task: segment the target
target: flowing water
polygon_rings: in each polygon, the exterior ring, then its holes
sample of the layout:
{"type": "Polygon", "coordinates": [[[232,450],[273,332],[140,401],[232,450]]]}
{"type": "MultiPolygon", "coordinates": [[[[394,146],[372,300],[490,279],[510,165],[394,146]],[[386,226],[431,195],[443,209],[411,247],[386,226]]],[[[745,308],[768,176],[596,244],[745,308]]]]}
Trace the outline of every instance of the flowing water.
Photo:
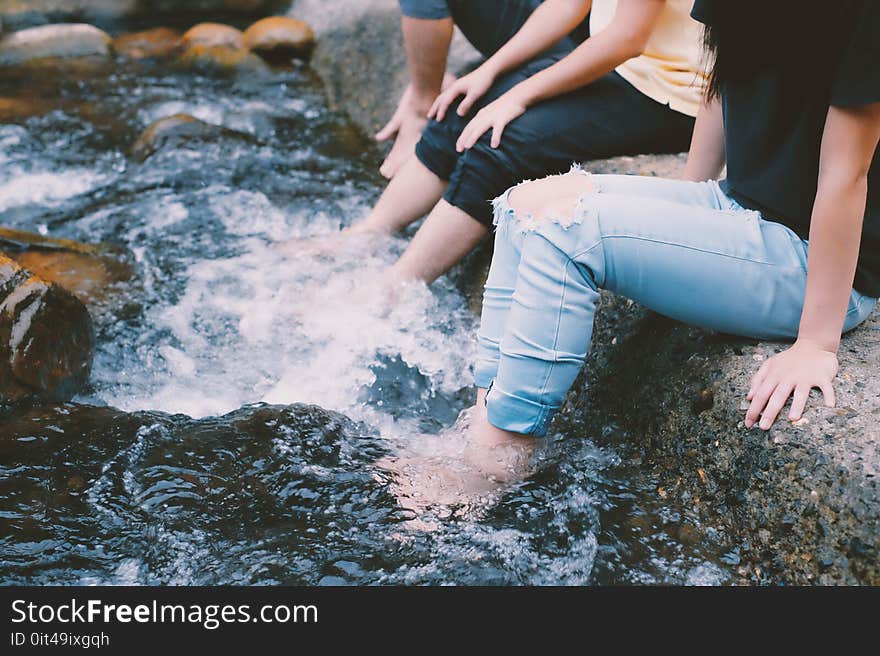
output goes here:
{"type": "Polygon", "coordinates": [[[446,584],[722,583],[730,577],[722,538],[658,496],[650,477],[582,433],[551,436],[535,457],[532,475],[499,491],[428,509],[427,529],[413,524],[415,513],[394,497],[394,476],[381,463],[401,452],[454,466],[455,449],[443,449],[456,415],[473,401],[470,383],[476,321],[453,275],[429,287],[410,285],[391,306],[378,294],[374,276],[403,249],[404,238],[346,250],[342,256],[285,256],[270,245],[277,240],[331,233],[363,215],[381,188],[376,148],[340,115],[328,110],[320,85],[306,66],[243,74],[181,70],[164,63],[117,63],[6,70],[0,80],[0,95],[27,99],[40,107],[31,117],[0,125],[0,225],[61,237],[114,244],[126,251],[135,274],[95,303],[98,346],[90,387],[69,405],[20,409],[0,420],[0,583],[274,584],[413,583],[446,584]],[[141,163],[128,154],[139,133],[155,120],[183,112],[219,128],[207,138],[170,141],[141,163]]]}

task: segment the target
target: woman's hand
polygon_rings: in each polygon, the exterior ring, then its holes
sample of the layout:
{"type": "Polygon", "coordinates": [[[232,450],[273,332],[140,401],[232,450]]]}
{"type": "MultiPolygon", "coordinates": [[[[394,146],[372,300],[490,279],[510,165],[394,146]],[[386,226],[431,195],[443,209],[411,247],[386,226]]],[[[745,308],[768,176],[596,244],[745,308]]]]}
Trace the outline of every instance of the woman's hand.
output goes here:
{"type": "Polygon", "coordinates": [[[460,78],[445,88],[435,100],[428,113],[428,118],[435,118],[439,123],[443,121],[450,106],[459,96],[464,96],[458,107],[457,112],[458,116],[465,116],[477,100],[488,92],[495,79],[495,74],[485,66],[481,66],[472,72],[460,78]]]}
{"type": "Polygon", "coordinates": [[[794,394],[788,418],[793,422],[801,418],[811,389],[817,386],[822,392],[826,406],[832,407],[836,404],[832,383],[838,371],[838,362],[836,353],[809,341],[799,339],[788,349],[768,359],[753,378],[747,398],[751,401],[745,420],[746,427],[750,428],[760,419],[759,427],[765,431],[770,428],[787,401],[794,394]]]}
{"type": "Polygon", "coordinates": [[[524,98],[514,88],[480,110],[466,126],[456,142],[456,151],[461,152],[474,146],[481,136],[491,128],[492,132],[490,144],[493,149],[499,147],[504,128],[512,121],[525,113],[528,105],[524,98]]]}

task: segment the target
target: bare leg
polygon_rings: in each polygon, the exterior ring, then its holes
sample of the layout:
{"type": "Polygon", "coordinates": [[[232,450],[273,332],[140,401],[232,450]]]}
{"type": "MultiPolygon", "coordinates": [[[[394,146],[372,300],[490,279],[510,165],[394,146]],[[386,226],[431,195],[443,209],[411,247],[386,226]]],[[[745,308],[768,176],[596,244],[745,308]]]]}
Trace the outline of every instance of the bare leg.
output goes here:
{"type": "Polygon", "coordinates": [[[430,211],[441,198],[449,182],[442,179],[429,170],[417,157],[411,156],[390,182],[365,220],[353,226],[348,230],[355,232],[378,232],[391,233],[401,230],[430,211]]]}
{"type": "MultiPolygon", "coordinates": [[[[536,444],[535,438],[497,429],[488,422],[484,406],[479,399],[485,395],[485,390],[478,390],[478,402],[476,406],[464,412],[457,424],[440,436],[416,440],[402,449],[402,453],[382,460],[376,464],[391,477],[389,488],[403,508],[407,508],[420,516],[427,512],[441,518],[453,511],[471,516],[478,515],[492,504],[494,499],[509,486],[525,478],[530,471],[531,457],[536,444]]],[[[416,530],[431,530],[437,527],[435,522],[417,517],[405,523],[407,527],[416,530]]]]}
{"type": "Polygon", "coordinates": [[[379,171],[387,178],[393,177],[413,153],[422,131],[427,123],[427,113],[441,89],[441,80],[443,85],[450,83],[454,77],[444,73],[454,28],[452,19],[416,19],[403,16],[402,29],[411,81],[399,103],[396,112],[389,122],[376,136],[377,140],[384,141],[393,137],[394,145],[379,171]]]}
{"type": "Polygon", "coordinates": [[[292,239],[278,244],[278,249],[290,255],[308,255],[333,254],[346,247],[347,238],[360,237],[351,244],[353,248],[363,248],[363,236],[372,237],[387,235],[399,231],[431,210],[444,193],[448,183],[437,176],[421,163],[416,157],[412,155],[388,184],[374,207],[364,220],[345,229],[341,233],[321,238],[292,239]]]}
{"type": "Polygon", "coordinates": [[[429,284],[447,271],[472,250],[486,234],[487,230],[485,226],[462,210],[441,199],[431,212],[398,262],[392,267],[391,274],[396,280],[419,279],[429,284]]]}

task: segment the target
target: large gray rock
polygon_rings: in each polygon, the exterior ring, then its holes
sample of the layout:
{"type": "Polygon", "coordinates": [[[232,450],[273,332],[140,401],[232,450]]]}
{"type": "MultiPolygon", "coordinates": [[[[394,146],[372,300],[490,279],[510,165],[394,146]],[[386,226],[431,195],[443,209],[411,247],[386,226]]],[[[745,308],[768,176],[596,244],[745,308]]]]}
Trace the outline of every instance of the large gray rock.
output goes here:
{"type": "Polygon", "coordinates": [[[815,393],[804,419],[794,424],[782,419],[768,432],[744,428],[745,396],[751,377],[763,361],[788,345],[737,339],[684,326],[648,312],[622,298],[604,294],[586,370],[568,398],[556,424],[565,434],[599,436],[626,458],[641,462],[661,481],[656,494],[693,510],[706,525],[720,526],[741,540],[744,547],[731,557],[743,582],[880,584],[880,433],[876,427],[880,411],[880,382],[876,376],[880,353],[880,317],[876,311],[869,321],[844,339],[840,352],[841,370],[836,382],[837,409],[824,408],[815,393]]]}
{"type": "MultiPolygon", "coordinates": [[[[317,42],[311,61],[312,66],[324,80],[331,105],[345,110],[356,123],[369,134],[374,133],[390,118],[408,81],[405,55],[402,45],[398,0],[342,0],[330,3],[323,0],[295,0],[289,15],[308,23],[316,34],[317,42]]],[[[450,52],[449,70],[455,72],[480,59],[478,54],[457,30],[450,52]]]]}
{"type": "MultiPolygon", "coordinates": [[[[781,420],[770,432],[743,428],[743,402],[749,379],[765,359],[786,345],[735,339],[684,326],[655,315],[625,299],[605,293],[597,320],[593,345],[585,370],[560,413],[555,426],[570,436],[584,435],[611,446],[630,462],[641,462],[661,482],[657,495],[689,505],[707,525],[720,526],[743,543],[738,553],[728,554],[743,582],[832,583],[880,584],[880,377],[880,312],[843,340],[837,384],[838,408],[822,408],[815,397],[804,419],[796,425],[781,420]]],[[[331,99],[369,133],[388,119],[407,80],[395,0],[340,1],[329,6],[319,0],[297,0],[290,14],[312,24],[319,40],[312,63],[325,82],[331,99]]],[[[677,176],[685,158],[678,155],[626,157],[585,164],[593,172],[677,176]]],[[[478,300],[488,260],[476,257],[463,270],[470,298],[478,300]]],[[[454,67],[476,54],[458,39],[454,67]]]]}

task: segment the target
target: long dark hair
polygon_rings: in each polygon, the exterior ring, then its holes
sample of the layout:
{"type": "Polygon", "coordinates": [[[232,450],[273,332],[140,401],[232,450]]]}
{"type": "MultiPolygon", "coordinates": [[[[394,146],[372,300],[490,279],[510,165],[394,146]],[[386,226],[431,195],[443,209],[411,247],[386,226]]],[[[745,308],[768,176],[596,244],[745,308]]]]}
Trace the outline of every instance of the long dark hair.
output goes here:
{"type": "Polygon", "coordinates": [[[822,33],[823,20],[827,22],[828,12],[844,10],[851,4],[846,0],[831,2],[824,0],[705,0],[701,4],[701,18],[705,24],[703,40],[709,75],[707,93],[710,98],[718,96],[724,84],[733,80],[751,77],[762,68],[769,65],[783,65],[794,59],[802,60],[797,66],[788,67],[796,73],[809,74],[811,59],[823,50],[823,43],[827,45],[827,36],[822,33]]]}

